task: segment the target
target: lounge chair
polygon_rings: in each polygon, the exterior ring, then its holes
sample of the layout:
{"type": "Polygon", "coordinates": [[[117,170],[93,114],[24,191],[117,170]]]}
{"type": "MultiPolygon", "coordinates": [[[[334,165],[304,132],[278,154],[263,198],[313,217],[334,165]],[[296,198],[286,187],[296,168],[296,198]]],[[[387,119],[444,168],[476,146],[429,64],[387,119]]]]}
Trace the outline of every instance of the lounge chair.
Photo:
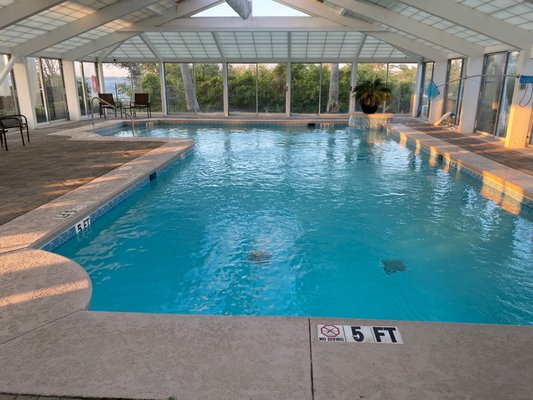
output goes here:
{"type": "Polygon", "coordinates": [[[5,149],[7,152],[8,148],[6,134],[9,128],[18,128],[20,132],[23,146],[25,146],[24,136],[23,131],[26,130],[27,137],[27,141],[30,142],[29,130],[28,128],[27,119],[24,115],[18,114],[14,114],[0,117],[0,143],[3,148],[5,143],[5,149]]]}
{"type": "Polygon", "coordinates": [[[117,104],[114,99],[112,94],[110,93],[98,93],[99,100],[100,99],[101,99],[99,107],[99,112],[100,116],[104,116],[105,119],[106,117],[106,112],[105,110],[109,109],[113,109],[115,114],[115,117],[117,117],[117,109],[120,109],[120,104],[117,104]]]}
{"type": "Polygon", "coordinates": [[[137,109],[141,110],[146,109],[147,111],[147,117],[151,119],[151,108],[149,100],[149,94],[145,93],[135,93],[134,96],[134,102],[130,102],[130,106],[135,115],[137,109]]]}

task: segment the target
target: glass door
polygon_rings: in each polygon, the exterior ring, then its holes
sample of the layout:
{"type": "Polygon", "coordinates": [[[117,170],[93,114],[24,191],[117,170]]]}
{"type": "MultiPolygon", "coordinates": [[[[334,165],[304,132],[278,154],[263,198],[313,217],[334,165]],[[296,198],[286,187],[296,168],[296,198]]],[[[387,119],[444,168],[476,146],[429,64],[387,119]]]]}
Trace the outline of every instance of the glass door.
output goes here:
{"type": "Polygon", "coordinates": [[[517,66],[518,52],[509,53],[505,52],[486,55],[480,92],[480,96],[476,126],[476,130],[482,132],[491,134],[498,137],[505,137],[516,78],[517,66]]]}
{"type": "Polygon", "coordinates": [[[419,105],[418,116],[427,118],[429,116],[429,112],[431,104],[430,100],[426,94],[426,91],[433,78],[434,66],[434,62],[426,62],[423,67],[423,79],[421,87],[421,91],[420,96],[421,100],[419,105]]]}
{"type": "MultiPolygon", "coordinates": [[[[18,108],[16,92],[12,72],[10,72],[6,77],[3,82],[0,83],[0,116],[10,115],[18,113],[18,108]]],[[[4,68],[8,65],[9,61],[9,56],[4,54],[0,54],[0,70],[4,68]]]]}
{"type": "Polygon", "coordinates": [[[443,113],[451,112],[455,114],[455,124],[458,125],[460,118],[460,113],[462,100],[463,84],[464,70],[464,59],[460,58],[456,59],[450,59],[448,62],[447,76],[445,90],[443,113]]]}
{"type": "Polygon", "coordinates": [[[61,62],[56,59],[34,58],[29,58],[29,64],[30,68],[29,75],[34,107],[36,112],[37,122],[49,122],[68,118],[68,112],[66,102],[61,62]]]}

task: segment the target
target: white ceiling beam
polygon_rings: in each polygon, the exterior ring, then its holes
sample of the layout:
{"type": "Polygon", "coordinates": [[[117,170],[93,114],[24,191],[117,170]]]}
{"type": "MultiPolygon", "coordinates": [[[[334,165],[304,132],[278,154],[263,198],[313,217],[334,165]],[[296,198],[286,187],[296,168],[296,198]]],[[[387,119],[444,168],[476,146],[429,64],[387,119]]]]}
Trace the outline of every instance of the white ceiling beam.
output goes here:
{"type": "MultiPolygon", "coordinates": [[[[292,63],[334,63],[349,64],[353,62],[353,57],[351,58],[339,58],[335,59],[329,58],[325,59],[315,58],[295,58],[291,59],[287,58],[229,58],[225,60],[221,58],[165,58],[164,63],[222,63],[226,61],[229,63],[247,63],[284,64],[290,61],[292,63]]],[[[358,63],[415,63],[419,60],[408,58],[396,58],[392,59],[388,58],[359,58],[358,63]]],[[[104,60],[99,60],[102,62],[136,62],[143,63],[152,62],[157,63],[161,61],[154,57],[150,58],[127,58],[117,57],[115,58],[109,57],[104,60]]]]}
{"type": "MultiPolygon", "coordinates": [[[[222,2],[222,0],[212,1],[214,0],[188,0],[177,5],[177,12],[170,10],[162,16],[151,17],[138,22],[135,26],[157,26],[168,22],[174,19],[191,15],[204,10],[222,2]]],[[[119,32],[118,31],[99,38],[91,42],[64,53],[62,58],[68,60],[78,60],[84,57],[100,51],[129,39],[137,35],[139,33],[119,32]]]]}
{"type": "Polygon", "coordinates": [[[7,6],[1,8],[0,17],[0,29],[1,29],[37,14],[50,8],[65,1],[66,0],[41,0],[37,1],[33,0],[19,0],[7,6]]]}
{"type": "Polygon", "coordinates": [[[226,58],[222,47],[218,39],[218,37],[216,33],[212,32],[211,34],[216,45],[220,55],[224,61],[226,58]]]}
{"type": "Polygon", "coordinates": [[[122,43],[121,41],[120,43],[116,43],[113,45],[107,48],[100,53],[98,54],[97,58],[100,59],[105,59],[113,53],[122,43]]]}
{"type": "Polygon", "coordinates": [[[143,34],[139,35],[141,39],[144,43],[158,60],[162,62],[163,58],[157,50],[152,44],[147,37],[143,34]]]}
{"type": "Polygon", "coordinates": [[[174,32],[178,31],[195,32],[222,32],[229,31],[233,32],[248,31],[280,31],[284,32],[291,31],[319,31],[330,30],[347,31],[346,27],[330,20],[319,17],[283,17],[279,18],[263,17],[251,17],[244,21],[239,17],[194,17],[196,18],[177,19],[163,25],[148,27],[136,25],[126,28],[120,30],[120,32],[174,32]]]}
{"type": "Polygon", "coordinates": [[[517,48],[526,49],[533,44],[533,36],[532,34],[480,11],[476,10],[452,0],[440,0],[436,1],[418,0],[399,0],[403,3],[449,21],[517,48]]]}
{"type": "Polygon", "coordinates": [[[445,60],[448,58],[448,54],[442,52],[431,48],[406,37],[404,37],[392,32],[369,32],[368,35],[388,43],[394,47],[397,47],[408,55],[417,54],[421,56],[426,60],[436,61],[437,60],[445,60]]]}
{"type": "MultiPolygon", "coordinates": [[[[370,29],[365,28],[361,31],[373,36],[379,32],[382,37],[375,37],[388,43],[409,55],[415,54],[417,60],[421,57],[431,60],[440,59],[445,59],[447,55],[430,47],[412,40],[405,38],[395,34],[385,36],[384,33],[390,33],[384,28],[378,27],[372,24],[365,23],[370,29]]],[[[332,8],[323,5],[314,0],[274,0],[280,3],[292,7],[300,11],[315,15],[319,13],[322,17],[341,24],[349,28],[355,27],[360,25],[360,21],[354,18],[342,16],[332,8]]]]}
{"type": "Polygon", "coordinates": [[[8,62],[0,72],[0,85],[2,84],[8,75],[11,71],[16,61],[16,59],[15,57],[11,57],[11,58],[8,62]]]}
{"type": "Polygon", "coordinates": [[[405,16],[388,10],[382,7],[356,0],[329,0],[329,2],[338,6],[343,7],[355,13],[392,27],[454,51],[466,56],[480,55],[484,53],[483,47],[451,34],[405,16]]]}
{"type": "MultiPolygon", "coordinates": [[[[324,18],[337,23],[345,25],[348,20],[352,30],[363,31],[387,31],[385,29],[361,20],[341,16],[330,7],[325,6],[314,0],[273,0],[279,3],[288,6],[304,13],[324,18]]],[[[289,30],[288,26],[286,30],[289,30]]]]}
{"type": "Polygon", "coordinates": [[[29,56],[75,36],[93,29],[145,7],[150,4],[156,3],[159,0],[121,0],[86,16],[59,27],[49,32],[34,39],[29,40],[19,45],[14,49],[16,53],[22,56],[29,56]]]}
{"type": "Polygon", "coordinates": [[[63,53],[61,58],[65,60],[79,60],[84,59],[84,57],[98,52],[110,47],[117,45],[124,41],[129,39],[137,35],[137,33],[125,33],[115,32],[97,39],[93,41],[78,47],[72,50],[63,53]]]}

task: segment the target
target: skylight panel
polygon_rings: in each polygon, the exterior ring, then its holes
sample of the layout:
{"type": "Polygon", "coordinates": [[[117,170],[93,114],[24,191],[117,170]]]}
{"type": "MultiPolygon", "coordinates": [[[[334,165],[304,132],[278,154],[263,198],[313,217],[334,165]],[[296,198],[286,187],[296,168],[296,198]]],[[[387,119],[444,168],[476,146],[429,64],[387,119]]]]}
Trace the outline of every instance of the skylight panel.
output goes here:
{"type": "MultiPolygon", "coordinates": [[[[272,0],[252,0],[252,16],[265,17],[284,17],[288,16],[295,17],[309,17],[309,15],[282,4],[276,2],[272,0]]],[[[193,15],[192,17],[239,17],[237,13],[225,2],[193,15]]]]}

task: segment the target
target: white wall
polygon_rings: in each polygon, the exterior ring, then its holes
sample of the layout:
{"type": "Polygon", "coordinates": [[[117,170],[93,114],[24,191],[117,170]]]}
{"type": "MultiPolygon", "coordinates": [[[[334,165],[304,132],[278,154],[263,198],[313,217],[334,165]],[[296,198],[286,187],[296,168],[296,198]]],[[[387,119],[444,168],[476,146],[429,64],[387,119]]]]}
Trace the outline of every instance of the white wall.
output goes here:
{"type": "MultiPolygon", "coordinates": [[[[527,146],[528,138],[530,132],[531,120],[533,117],[533,108],[532,104],[533,100],[533,84],[528,84],[521,87],[517,80],[515,87],[509,118],[508,126],[506,135],[505,146],[511,148],[521,148],[527,146]],[[526,99],[530,99],[529,103],[526,99]]],[[[533,76],[533,59],[527,57],[526,51],[521,51],[518,64],[518,74],[533,76]]]]}
{"type": "Polygon", "coordinates": [[[74,61],[62,61],[63,77],[64,82],[65,86],[65,92],[69,116],[70,121],[77,121],[81,120],[81,112],[79,99],[74,66],[74,61]]]}
{"type": "Polygon", "coordinates": [[[461,116],[459,126],[460,133],[472,133],[474,130],[476,117],[477,113],[478,101],[482,77],[477,75],[482,75],[484,56],[477,56],[475,57],[469,57],[466,62],[466,76],[473,78],[465,79],[461,109],[461,116]]]}

